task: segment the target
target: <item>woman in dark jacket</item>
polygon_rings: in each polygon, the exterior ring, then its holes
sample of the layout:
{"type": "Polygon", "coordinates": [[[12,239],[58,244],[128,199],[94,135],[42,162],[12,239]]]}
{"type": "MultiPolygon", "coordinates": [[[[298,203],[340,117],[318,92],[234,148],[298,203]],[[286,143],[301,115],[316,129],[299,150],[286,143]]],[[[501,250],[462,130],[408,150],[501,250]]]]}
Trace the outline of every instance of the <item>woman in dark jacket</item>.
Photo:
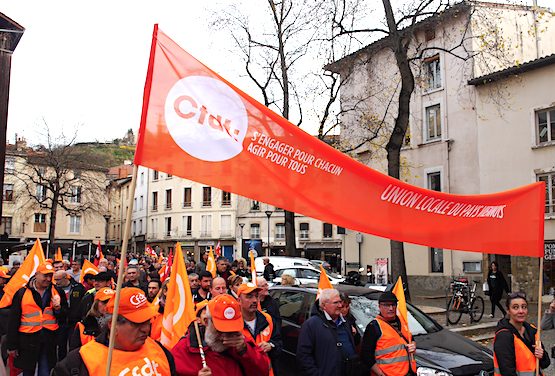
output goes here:
{"type": "Polygon", "coordinates": [[[502,273],[498,269],[498,265],[494,260],[490,266],[488,274],[487,281],[489,289],[489,293],[491,302],[491,312],[490,316],[492,319],[495,315],[495,307],[498,306],[501,312],[504,317],[507,313],[500,302],[504,291],[509,292],[508,285],[502,273]]]}
{"type": "Polygon", "coordinates": [[[534,374],[536,366],[536,359],[539,359],[539,364],[541,369],[547,368],[550,364],[549,356],[542,345],[536,348],[536,328],[526,321],[528,314],[528,306],[525,293],[520,292],[509,294],[507,300],[508,318],[504,318],[499,321],[496,331],[494,342],[494,361],[495,375],[510,376],[515,376],[523,374],[534,374]]]}

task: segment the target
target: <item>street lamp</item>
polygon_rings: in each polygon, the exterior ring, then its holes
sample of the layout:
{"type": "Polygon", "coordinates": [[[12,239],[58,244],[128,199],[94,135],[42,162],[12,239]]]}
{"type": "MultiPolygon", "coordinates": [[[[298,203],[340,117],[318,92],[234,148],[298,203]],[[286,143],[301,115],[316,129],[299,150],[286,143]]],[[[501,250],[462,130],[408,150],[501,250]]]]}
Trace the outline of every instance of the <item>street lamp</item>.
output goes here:
{"type": "Polygon", "coordinates": [[[239,223],[240,231],[240,238],[239,253],[240,257],[243,257],[243,229],[245,225],[244,223],[239,223]]]}
{"type": "Polygon", "coordinates": [[[266,210],[265,213],[268,219],[268,228],[267,241],[267,245],[266,256],[270,256],[270,218],[273,212],[269,210],[266,210]]]}

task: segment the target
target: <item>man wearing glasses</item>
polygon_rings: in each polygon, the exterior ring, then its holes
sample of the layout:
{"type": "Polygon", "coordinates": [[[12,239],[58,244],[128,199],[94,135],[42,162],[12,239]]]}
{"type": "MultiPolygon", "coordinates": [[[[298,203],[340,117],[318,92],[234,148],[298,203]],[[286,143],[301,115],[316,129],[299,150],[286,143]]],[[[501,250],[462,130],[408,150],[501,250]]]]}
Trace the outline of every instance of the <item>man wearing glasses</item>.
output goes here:
{"type": "Polygon", "coordinates": [[[380,313],[366,328],[362,341],[361,350],[361,357],[366,371],[378,376],[387,376],[416,375],[416,365],[413,354],[416,350],[416,343],[408,341],[410,334],[405,326],[401,325],[401,321],[397,315],[397,297],[390,291],[385,291],[378,300],[380,313]]]}

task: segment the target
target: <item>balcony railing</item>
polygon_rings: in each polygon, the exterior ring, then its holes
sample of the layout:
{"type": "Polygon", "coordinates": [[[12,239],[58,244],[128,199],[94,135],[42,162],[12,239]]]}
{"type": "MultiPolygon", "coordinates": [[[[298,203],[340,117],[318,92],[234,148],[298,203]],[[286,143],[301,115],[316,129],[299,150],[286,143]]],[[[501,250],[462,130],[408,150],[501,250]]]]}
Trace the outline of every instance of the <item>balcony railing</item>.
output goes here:
{"type": "Polygon", "coordinates": [[[208,238],[212,237],[212,231],[201,231],[200,237],[203,238],[208,238]]]}
{"type": "Polygon", "coordinates": [[[186,202],[183,202],[182,207],[184,208],[188,208],[192,207],[192,205],[190,201],[186,202]]]}
{"type": "Polygon", "coordinates": [[[166,203],[165,208],[165,210],[171,210],[172,206],[172,203],[170,202],[168,203],[166,203]]]}
{"type": "Polygon", "coordinates": [[[202,206],[205,207],[211,207],[211,201],[203,201],[202,206]]]}
{"type": "Polygon", "coordinates": [[[158,205],[156,204],[151,206],[153,207],[151,209],[153,212],[158,210],[158,205]]]}
{"type": "Polygon", "coordinates": [[[223,200],[221,204],[224,208],[225,207],[231,206],[231,200],[223,200]]]}

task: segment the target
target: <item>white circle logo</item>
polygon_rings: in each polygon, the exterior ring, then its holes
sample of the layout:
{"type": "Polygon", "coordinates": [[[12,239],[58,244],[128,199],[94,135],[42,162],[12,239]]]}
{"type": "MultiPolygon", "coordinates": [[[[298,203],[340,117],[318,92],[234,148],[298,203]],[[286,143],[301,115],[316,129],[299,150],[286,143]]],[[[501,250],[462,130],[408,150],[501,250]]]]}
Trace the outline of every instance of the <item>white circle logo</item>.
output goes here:
{"type": "Polygon", "coordinates": [[[235,316],[235,312],[234,308],[230,307],[228,307],[224,310],[223,314],[226,319],[230,320],[234,318],[235,316]]]}
{"type": "Polygon", "coordinates": [[[248,116],[244,105],[238,94],[223,82],[209,77],[199,76],[189,76],[176,82],[168,93],[165,104],[165,120],[170,134],[179,147],[194,157],[206,161],[216,162],[231,159],[243,151],[242,145],[248,126],[248,116]]]}

